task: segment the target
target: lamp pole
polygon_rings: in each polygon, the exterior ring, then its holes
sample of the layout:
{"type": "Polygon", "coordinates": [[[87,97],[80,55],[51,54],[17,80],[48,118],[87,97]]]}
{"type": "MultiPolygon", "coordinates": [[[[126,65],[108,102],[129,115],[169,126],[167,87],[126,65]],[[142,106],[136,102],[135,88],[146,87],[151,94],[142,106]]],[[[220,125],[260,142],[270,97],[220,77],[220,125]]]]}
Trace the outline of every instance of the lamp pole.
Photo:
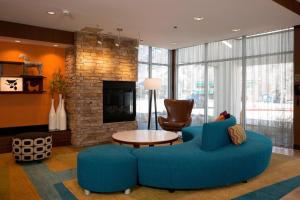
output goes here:
{"type": "Polygon", "coordinates": [[[152,109],[152,96],[154,96],[154,101],[155,119],[155,126],[157,131],[158,129],[157,112],[157,105],[156,94],[156,90],[161,88],[161,80],[157,78],[149,78],[144,81],[144,87],[149,90],[149,102],[148,119],[148,130],[150,130],[151,119],[152,109]]]}
{"type": "Polygon", "coordinates": [[[152,90],[149,90],[149,103],[148,118],[148,130],[150,130],[151,118],[151,112],[152,114],[151,109],[152,105],[151,107],[152,103],[152,90]]]}
{"type": "Polygon", "coordinates": [[[154,94],[154,101],[155,117],[155,122],[156,130],[158,130],[157,114],[157,107],[156,94],[156,90],[149,90],[149,108],[148,113],[149,111],[148,116],[148,130],[150,130],[151,119],[152,109],[152,97],[154,94]]]}

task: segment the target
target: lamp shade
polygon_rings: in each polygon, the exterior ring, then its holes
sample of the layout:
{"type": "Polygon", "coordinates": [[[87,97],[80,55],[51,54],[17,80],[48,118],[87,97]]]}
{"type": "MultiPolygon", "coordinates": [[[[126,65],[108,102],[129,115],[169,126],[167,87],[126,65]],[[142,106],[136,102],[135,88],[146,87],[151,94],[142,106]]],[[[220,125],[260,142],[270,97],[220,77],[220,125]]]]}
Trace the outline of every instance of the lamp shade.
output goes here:
{"type": "Polygon", "coordinates": [[[144,84],[144,88],[148,90],[156,90],[161,88],[161,79],[157,78],[147,78],[149,79],[145,79],[144,84]]]}

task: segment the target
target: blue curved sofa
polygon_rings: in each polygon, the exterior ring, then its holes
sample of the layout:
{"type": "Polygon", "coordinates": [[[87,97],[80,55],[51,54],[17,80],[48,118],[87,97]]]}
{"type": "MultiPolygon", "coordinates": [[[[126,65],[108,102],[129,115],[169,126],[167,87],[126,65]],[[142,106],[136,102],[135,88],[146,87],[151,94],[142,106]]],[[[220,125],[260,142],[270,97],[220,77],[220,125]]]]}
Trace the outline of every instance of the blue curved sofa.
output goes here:
{"type": "Polygon", "coordinates": [[[251,178],[260,174],[267,168],[272,154],[272,143],[270,139],[260,134],[250,131],[246,131],[247,137],[246,142],[238,146],[231,143],[226,129],[234,124],[236,118],[232,117],[228,119],[220,122],[207,123],[202,126],[193,126],[182,129],[184,143],[172,146],[165,146],[161,147],[134,149],[133,154],[137,157],[138,163],[138,180],[141,185],[169,189],[196,189],[223,186],[235,183],[246,181],[251,178]],[[221,138],[218,147],[214,146],[216,141],[221,138]]]}
{"type": "Polygon", "coordinates": [[[79,153],[78,158],[78,182],[85,189],[97,192],[105,192],[120,191],[130,187],[137,182],[141,185],[173,190],[178,189],[196,189],[222,186],[245,181],[262,173],[268,167],[272,152],[272,144],[271,140],[260,134],[250,131],[246,131],[247,139],[244,143],[238,146],[231,143],[227,130],[231,126],[236,124],[236,118],[232,117],[226,120],[212,123],[207,123],[202,126],[193,126],[182,129],[183,139],[184,143],[171,146],[166,146],[135,149],[118,145],[101,145],[99,149],[94,147],[89,150],[85,150],[79,153]],[[114,168],[122,174],[129,170],[131,175],[127,176],[116,175],[110,168],[114,168]],[[120,186],[116,181],[121,177],[124,184],[120,186]],[[105,180],[109,180],[110,187],[108,189],[105,180]],[[121,167],[125,163],[127,163],[127,169],[121,167]],[[122,165],[118,160],[123,161],[122,165]],[[112,158],[108,157],[113,154],[112,158]]]}

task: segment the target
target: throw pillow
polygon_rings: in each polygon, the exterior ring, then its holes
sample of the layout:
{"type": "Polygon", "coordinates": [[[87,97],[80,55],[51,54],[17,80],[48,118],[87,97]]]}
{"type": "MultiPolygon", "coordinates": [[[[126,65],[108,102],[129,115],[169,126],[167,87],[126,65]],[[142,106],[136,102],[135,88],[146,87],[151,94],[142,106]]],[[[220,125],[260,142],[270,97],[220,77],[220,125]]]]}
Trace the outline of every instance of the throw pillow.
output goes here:
{"type": "Polygon", "coordinates": [[[237,124],[237,125],[232,126],[228,128],[228,130],[231,140],[235,145],[239,145],[243,143],[246,139],[246,134],[244,129],[241,125],[237,124]]]}
{"type": "Polygon", "coordinates": [[[220,112],[220,116],[224,116],[225,120],[226,119],[230,118],[230,115],[226,110],[224,111],[221,113],[220,112]]]}
{"type": "Polygon", "coordinates": [[[220,115],[214,120],[217,121],[221,121],[225,120],[225,119],[224,115],[220,115]]]}

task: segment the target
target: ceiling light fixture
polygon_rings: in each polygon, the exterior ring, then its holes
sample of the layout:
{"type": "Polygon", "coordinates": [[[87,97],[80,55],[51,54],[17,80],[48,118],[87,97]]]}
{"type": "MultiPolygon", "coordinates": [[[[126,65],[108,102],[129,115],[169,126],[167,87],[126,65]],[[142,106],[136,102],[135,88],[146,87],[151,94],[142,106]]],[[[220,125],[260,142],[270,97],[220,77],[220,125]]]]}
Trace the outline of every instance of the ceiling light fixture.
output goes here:
{"type": "Polygon", "coordinates": [[[104,30],[98,27],[100,26],[97,26],[99,30],[98,29],[97,36],[97,42],[100,46],[101,45],[102,48],[104,38],[103,37],[102,33],[100,33],[104,30]]]}
{"type": "Polygon", "coordinates": [[[205,18],[203,17],[194,17],[193,19],[196,21],[201,21],[205,18]]]}
{"type": "Polygon", "coordinates": [[[139,49],[139,45],[142,40],[140,38],[140,31],[138,34],[138,38],[137,43],[135,48],[138,49],[139,49]]]}
{"type": "Polygon", "coordinates": [[[52,46],[57,47],[60,45],[55,44],[52,46]]]}
{"type": "Polygon", "coordinates": [[[178,43],[174,42],[171,42],[172,45],[176,45],[178,43]]]}
{"type": "Polygon", "coordinates": [[[223,41],[221,42],[227,46],[227,47],[232,48],[232,44],[227,41],[223,41]]]}
{"type": "Polygon", "coordinates": [[[21,41],[19,40],[15,40],[16,43],[21,43],[21,41]]]}
{"type": "Polygon", "coordinates": [[[233,32],[237,32],[241,30],[239,29],[232,29],[233,32]]]}
{"type": "Polygon", "coordinates": [[[55,15],[55,12],[53,11],[48,11],[47,13],[50,15],[55,15]]]}
{"type": "Polygon", "coordinates": [[[116,47],[120,47],[120,41],[121,43],[120,38],[120,32],[124,30],[121,28],[117,28],[118,34],[117,42],[115,42],[115,45],[116,47]]]}

